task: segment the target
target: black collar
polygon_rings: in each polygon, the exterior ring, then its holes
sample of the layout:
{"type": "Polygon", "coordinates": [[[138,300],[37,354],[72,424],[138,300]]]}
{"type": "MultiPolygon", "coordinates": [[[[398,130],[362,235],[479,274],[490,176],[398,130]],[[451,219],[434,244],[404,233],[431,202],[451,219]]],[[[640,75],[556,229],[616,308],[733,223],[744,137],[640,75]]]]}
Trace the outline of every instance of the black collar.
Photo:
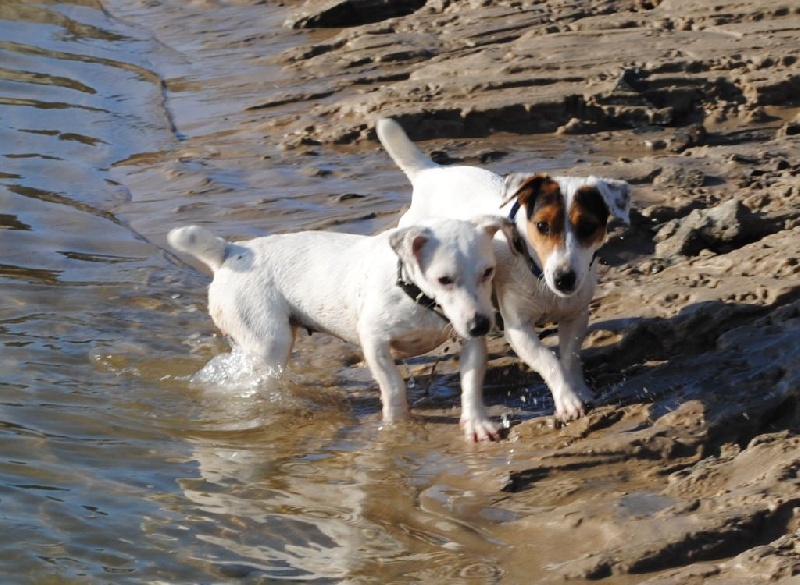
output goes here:
{"type": "Polygon", "coordinates": [[[417,304],[425,308],[430,310],[449,323],[449,320],[438,303],[435,299],[427,295],[414,283],[406,279],[403,273],[403,265],[402,260],[398,259],[398,263],[396,285],[401,288],[406,295],[417,304]]]}
{"type": "Polygon", "coordinates": [[[521,206],[519,201],[515,201],[510,210],[508,217],[513,223],[513,237],[512,244],[515,250],[522,256],[533,276],[539,280],[543,280],[543,274],[542,270],[536,263],[530,254],[528,248],[516,226],[515,217],[521,206]]]}

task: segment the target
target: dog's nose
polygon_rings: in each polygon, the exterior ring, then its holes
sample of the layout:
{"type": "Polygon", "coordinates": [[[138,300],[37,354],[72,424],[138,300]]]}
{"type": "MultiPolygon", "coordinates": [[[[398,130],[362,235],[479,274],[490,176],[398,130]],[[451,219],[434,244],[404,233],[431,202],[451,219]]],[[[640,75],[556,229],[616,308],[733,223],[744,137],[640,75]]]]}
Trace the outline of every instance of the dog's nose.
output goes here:
{"type": "Polygon", "coordinates": [[[476,314],[472,320],[468,322],[468,332],[471,336],[476,337],[486,335],[491,328],[491,321],[489,317],[481,314],[476,314]]]}
{"type": "Polygon", "coordinates": [[[569,270],[556,273],[554,282],[557,289],[562,292],[570,292],[574,290],[576,283],[576,276],[575,271],[569,270]]]}

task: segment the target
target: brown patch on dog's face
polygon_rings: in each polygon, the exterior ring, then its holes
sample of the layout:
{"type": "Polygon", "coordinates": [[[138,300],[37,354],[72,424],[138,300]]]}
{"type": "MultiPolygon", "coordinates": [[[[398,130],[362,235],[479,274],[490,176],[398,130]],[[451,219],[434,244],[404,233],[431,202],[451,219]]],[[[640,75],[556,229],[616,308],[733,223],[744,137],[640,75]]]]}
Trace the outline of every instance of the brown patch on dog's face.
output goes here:
{"type": "Polygon", "coordinates": [[[527,179],[518,189],[514,197],[526,210],[527,217],[530,218],[537,200],[545,193],[559,192],[560,188],[557,182],[551,178],[546,174],[536,174],[527,179]]]}
{"type": "Polygon", "coordinates": [[[542,264],[546,263],[547,259],[554,251],[563,245],[564,236],[565,214],[564,200],[557,182],[546,175],[538,175],[533,177],[520,188],[517,196],[520,203],[525,206],[527,220],[527,238],[537,253],[542,264]]]}
{"type": "Polygon", "coordinates": [[[596,188],[591,186],[584,186],[577,191],[569,210],[569,220],[581,246],[586,248],[599,246],[605,238],[608,221],[609,210],[602,196],[596,188]]]}

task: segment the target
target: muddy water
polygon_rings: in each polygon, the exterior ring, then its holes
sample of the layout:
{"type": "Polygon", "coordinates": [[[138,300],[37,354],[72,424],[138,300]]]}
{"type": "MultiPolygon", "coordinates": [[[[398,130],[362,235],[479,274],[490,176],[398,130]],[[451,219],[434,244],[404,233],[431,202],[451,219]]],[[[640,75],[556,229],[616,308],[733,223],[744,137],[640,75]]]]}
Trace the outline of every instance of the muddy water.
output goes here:
{"type": "MultiPolygon", "coordinates": [[[[305,39],[281,27],[286,9],[255,2],[139,2],[132,0],[49,2],[3,0],[0,10],[0,270],[0,341],[2,345],[0,495],[0,570],[8,583],[154,583],[269,582],[288,579],[316,582],[389,582],[512,583],[532,577],[526,567],[504,567],[502,560],[512,541],[495,538],[492,531],[514,515],[497,506],[500,485],[475,486],[480,471],[532,455],[509,443],[468,448],[461,443],[455,410],[439,409],[400,428],[381,428],[377,393],[353,348],[317,336],[300,340],[289,374],[279,379],[248,369],[216,334],[205,311],[206,275],[164,251],[165,232],[176,224],[205,223],[224,236],[243,237],[309,227],[372,233],[391,224],[404,202],[405,181],[377,149],[284,153],[257,131],[269,115],[256,107],[291,82],[268,58],[305,39]]],[[[433,390],[456,404],[452,383],[433,390]]],[[[287,102],[284,113],[303,106],[287,102]]],[[[306,80],[311,91],[321,80],[306,80]]]]}

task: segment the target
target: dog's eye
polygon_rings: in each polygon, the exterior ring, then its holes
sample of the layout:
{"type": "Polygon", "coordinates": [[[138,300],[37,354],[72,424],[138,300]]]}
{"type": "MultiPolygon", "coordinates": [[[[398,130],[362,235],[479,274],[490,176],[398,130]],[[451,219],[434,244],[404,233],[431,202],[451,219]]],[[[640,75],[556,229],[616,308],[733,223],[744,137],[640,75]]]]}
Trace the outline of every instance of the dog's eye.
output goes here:
{"type": "Polygon", "coordinates": [[[548,235],[550,232],[550,227],[548,223],[543,221],[541,222],[536,223],[536,227],[539,232],[543,235],[548,235]]]}
{"type": "Polygon", "coordinates": [[[494,272],[494,267],[490,267],[485,270],[484,271],[481,276],[480,282],[485,282],[491,278],[494,272]]]}
{"type": "Polygon", "coordinates": [[[453,285],[454,281],[451,277],[445,276],[438,278],[439,285],[440,284],[443,286],[448,286],[453,285]]]}

